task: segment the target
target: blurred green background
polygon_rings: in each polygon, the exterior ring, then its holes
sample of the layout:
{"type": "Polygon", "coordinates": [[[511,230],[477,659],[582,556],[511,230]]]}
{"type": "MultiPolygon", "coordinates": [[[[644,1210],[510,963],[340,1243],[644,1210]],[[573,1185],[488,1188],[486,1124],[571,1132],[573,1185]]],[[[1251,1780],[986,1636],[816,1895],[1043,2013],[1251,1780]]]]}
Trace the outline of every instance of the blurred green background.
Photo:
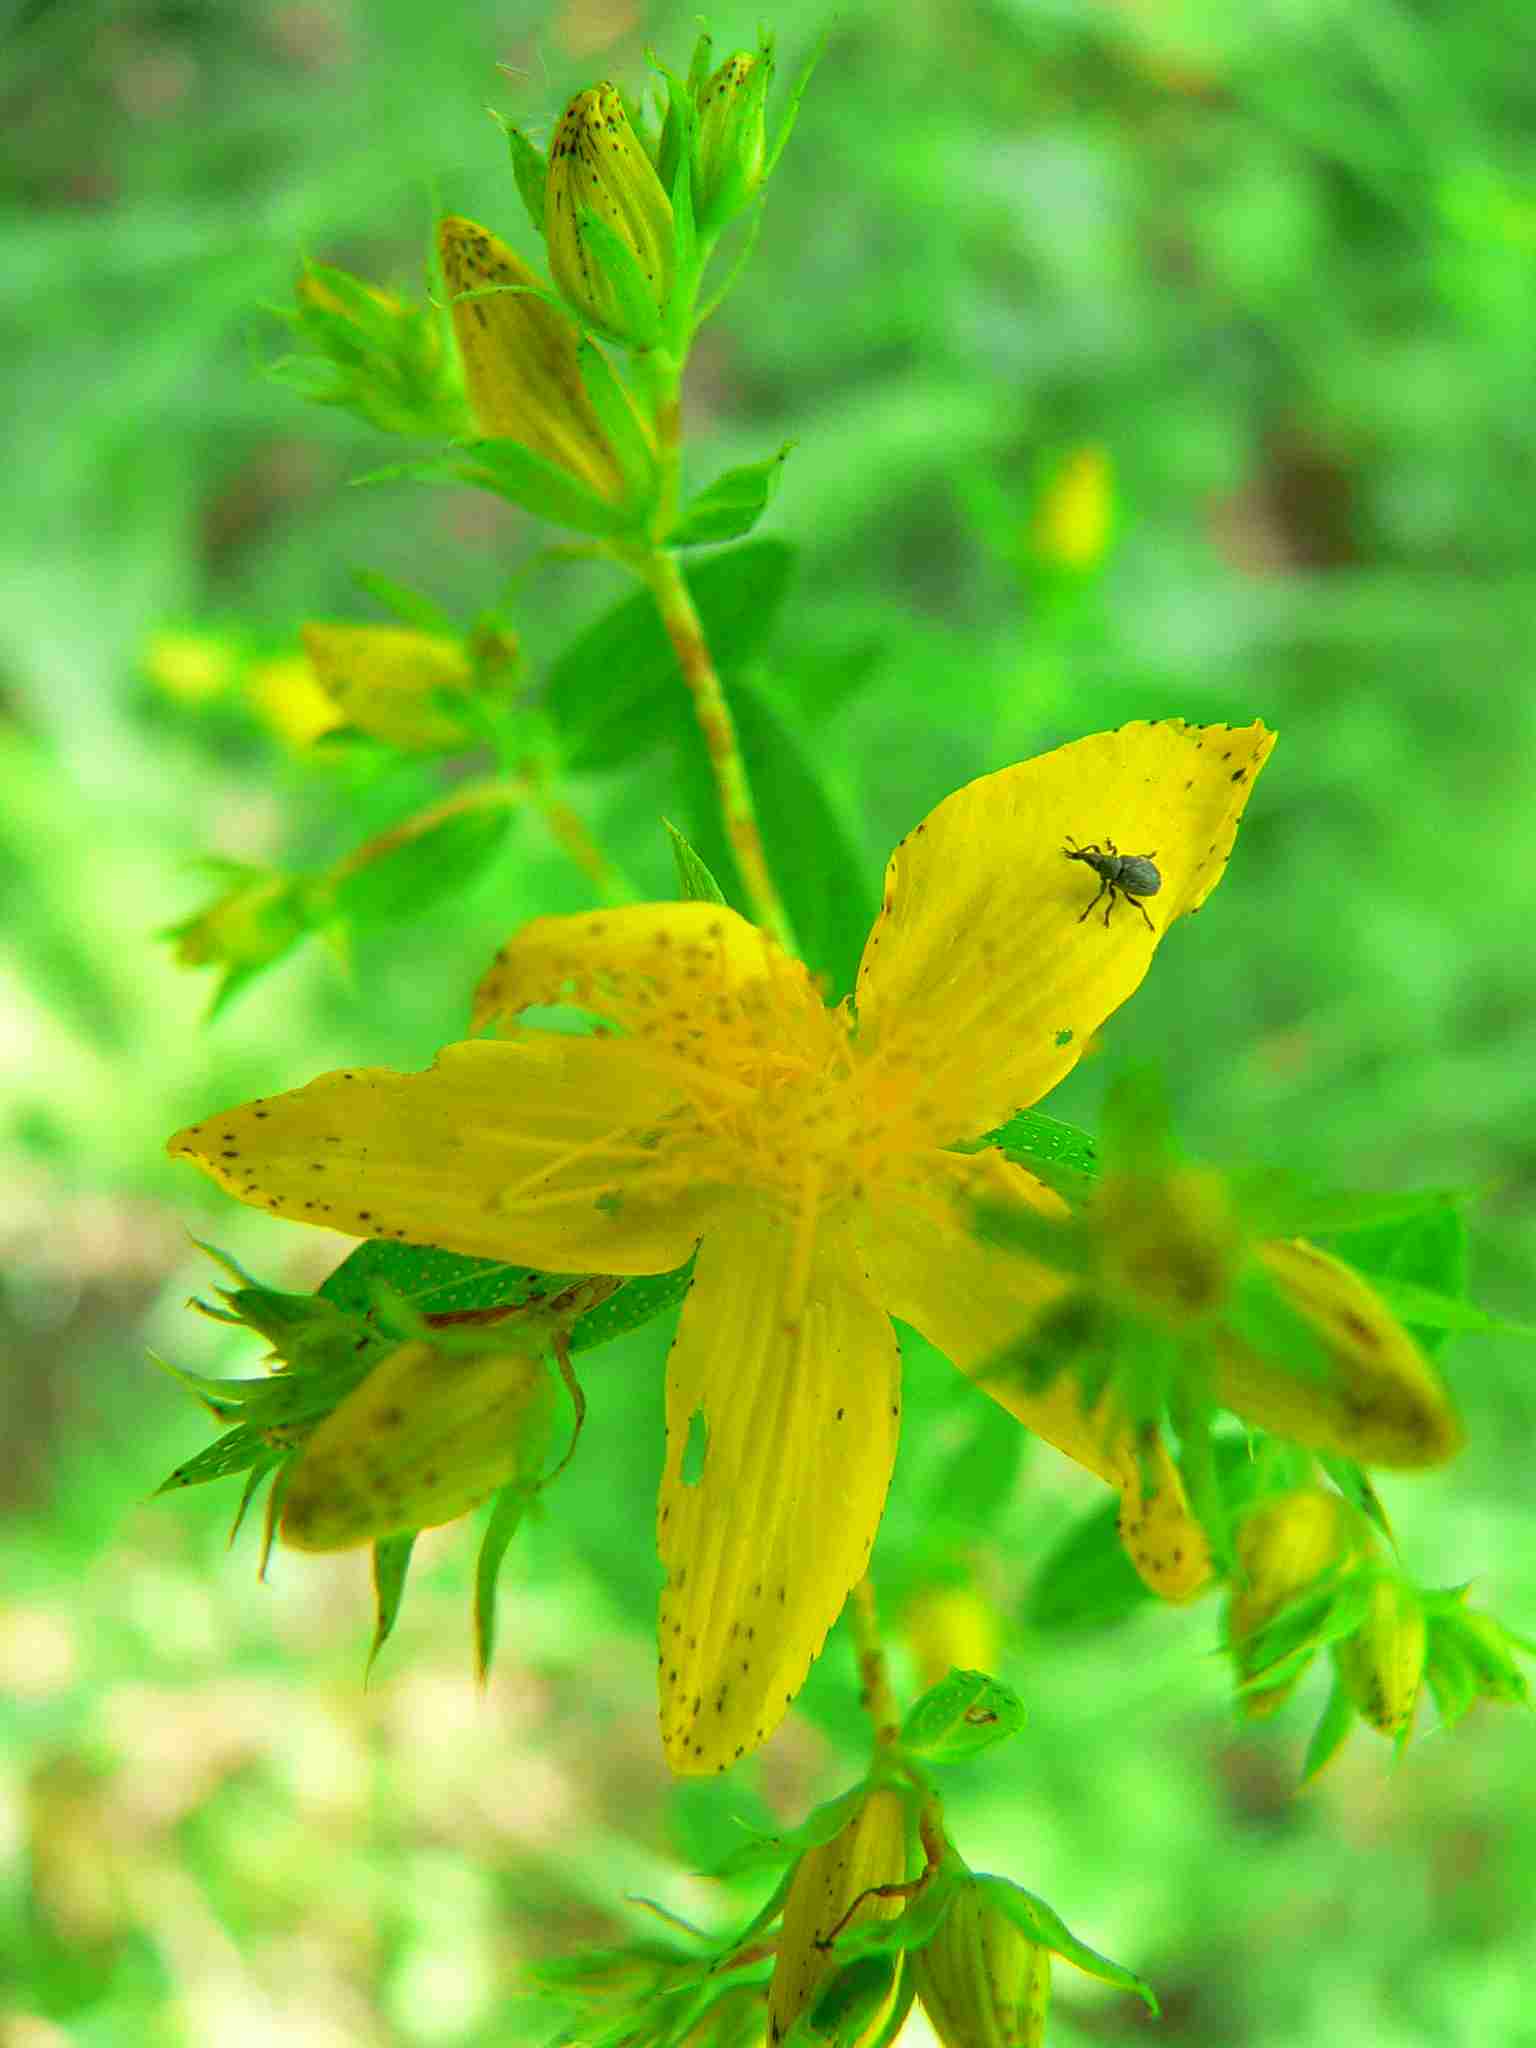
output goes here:
{"type": "MultiPolygon", "coordinates": [[[[523,1963],[617,1934],[627,1891],[703,1919],[742,1910],[693,1878],[743,1814],[791,1819],[847,1781],[854,1678],[841,1634],[782,1735],[730,1782],[673,1788],[654,1736],[650,1515],[661,1458],[658,1327],[592,1358],[583,1453],[508,1565],[500,1665],[484,1698],[470,1678],[467,1531],[425,1541],[397,1637],[362,1690],[371,1605],[364,1560],[280,1557],[258,1587],[251,1536],[224,1550],[233,1489],[146,1503],[205,1428],[145,1348],[206,1371],[251,1371],[255,1351],[183,1309],[213,1275],[186,1233],[211,1236],[276,1285],[313,1286],[348,1247],[241,1211],[161,1155],[173,1126],[345,1061],[419,1065],[463,1028],[468,990],[498,939],[532,911],[580,907],[585,885],[532,817],[462,902],[362,938],[350,980],[312,944],[204,1026],[209,979],[176,967],[155,933],[209,897],[193,859],[324,861],[349,844],[337,779],[238,707],[179,704],[146,679],[145,647],[167,625],[213,626],[279,650],[306,616],[377,617],[350,578],[360,564],[415,584],[466,618],[526,570],[513,611],[535,673],[621,593],[599,565],[533,559],[546,538],[505,505],[458,490],[346,487],[391,452],[341,415],[305,409],[261,375],[302,253],[417,291],[434,212],[463,209],[532,249],[487,102],[544,136],[567,93],[601,75],[638,87],[647,45],[683,64],[694,10],[639,0],[33,4],[5,9],[2,333],[10,484],[0,504],[0,1500],[0,2046],[493,2044],[549,2036],[552,2016],[514,2002],[523,1963]]],[[[1474,1289],[1491,1308],[1531,1317],[1535,693],[1536,32],[1525,0],[1205,0],[858,0],[841,8],[743,284],[699,341],[689,388],[696,477],[798,440],[767,527],[803,549],[760,680],[797,724],[859,858],[828,896],[869,903],[889,845],[959,781],[1126,717],[1263,718],[1282,733],[1225,884],[1200,920],[1177,929],[1105,1045],[1163,1062],[1185,1136],[1210,1157],[1306,1165],[1342,1185],[1474,1188],[1474,1289]],[[1039,476],[1077,446],[1109,453],[1119,534],[1102,572],[1060,603],[1019,568],[1039,476]]],[[[1155,1981],[1169,2044],[1535,2042],[1525,1908],[1536,1871],[1530,1729],[1487,1708],[1403,1762],[1365,1731],[1305,1797],[1291,1794],[1318,1692],[1257,1733],[1234,1731],[1213,1601],[1057,1641],[1024,1622],[1037,1564],[1094,1486],[1039,1447],[998,1510],[954,1496],[955,1460],[985,1453],[986,1404],[916,1349],[901,1465],[876,1564],[895,1591],[937,1552],[969,1557],[1006,1618],[1004,1666],[1032,1717],[1015,1747],[954,1774],[953,1824],[967,1856],[1046,1895],[1081,1935],[1155,1981]]],[[[1530,1350],[1468,1339],[1446,1355],[1472,1444],[1452,1471],[1385,1487],[1411,1572],[1536,1625],[1530,1350]]],[[[567,794],[640,888],[673,893],[659,812],[690,816],[665,747],[625,775],[575,777],[567,794]]],[[[1062,1969],[1053,2040],[1141,2039],[1142,2014],[1062,1969]]],[[[1110,1061],[1089,1059],[1047,1106],[1092,1127],[1110,1061]]],[[[776,17],[791,74],[826,18],[797,0],[776,17]]],[[[718,14],[718,50],[753,41],[755,16],[718,14]]]]}

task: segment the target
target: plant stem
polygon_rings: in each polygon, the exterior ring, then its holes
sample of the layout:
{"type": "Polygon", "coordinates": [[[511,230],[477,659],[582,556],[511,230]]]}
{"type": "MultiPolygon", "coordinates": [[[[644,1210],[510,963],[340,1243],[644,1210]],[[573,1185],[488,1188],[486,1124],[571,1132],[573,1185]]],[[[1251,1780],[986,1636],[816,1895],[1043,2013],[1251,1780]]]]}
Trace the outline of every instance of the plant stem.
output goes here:
{"type": "Polygon", "coordinates": [[[848,1613],[857,1651],[861,1682],[861,1703],[873,1721],[877,1747],[895,1744],[899,1733],[900,1719],[890,1682],[871,1578],[866,1575],[855,1585],[849,1600],[848,1613]]]}
{"type": "Polygon", "coordinates": [[[735,724],[710,654],[701,621],[677,561],[667,550],[657,548],[639,566],[652,592],[691,696],[695,714],[709,754],[721,814],[755,920],[788,951],[796,951],[792,927],[766,861],[745,764],[741,756],[735,724]]]}

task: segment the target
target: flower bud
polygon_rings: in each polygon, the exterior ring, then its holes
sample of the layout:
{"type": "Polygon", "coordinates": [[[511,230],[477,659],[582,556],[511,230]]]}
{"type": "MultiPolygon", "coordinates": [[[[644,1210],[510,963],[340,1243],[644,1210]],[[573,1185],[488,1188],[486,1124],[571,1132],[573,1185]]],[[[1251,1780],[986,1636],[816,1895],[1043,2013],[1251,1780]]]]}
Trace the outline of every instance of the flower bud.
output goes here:
{"type": "Polygon", "coordinates": [[[1361,1716],[1382,1734],[1395,1738],[1406,1733],[1412,1721],[1424,1672],[1427,1638],[1425,1611],[1417,1593],[1400,1579],[1384,1575],[1371,1587],[1365,1616],[1352,1636],[1335,1645],[1334,1654],[1340,1680],[1361,1716]]]}
{"type": "Polygon", "coordinates": [[[467,706],[475,682],[474,669],[462,645],[451,639],[399,626],[308,623],[301,628],[304,645],[319,681],[350,726],[402,751],[440,752],[472,746],[481,737],[467,706]]]}
{"type": "Polygon", "coordinates": [[[279,367],[280,373],[314,401],[345,409],[383,431],[415,436],[456,436],[464,430],[463,409],[435,310],[418,307],[331,266],[311,266],[297,282],[295,311],[285,316],[314,352],[307,357],[279,367]]]}
{"type": "Polygon", "coordinates": [[[1081,574],[1097,566],[1108,548],[1113,523],[1114,503],[1113,472],[1108,452],[1099,444],[1085,444],[1070,451],[1051,472],[1035,508],[1030,528],[1033,551],[1039,560],[1055,568],[1081,574]]]}
{"type": "Polygon", "coordinates": [[[1447,1462],[1464,1443],[1462,1426],[1432,1365],[1376,1292],[1347,1265],[1303,1239],[1266,1241],[1257,1253],[1283,1300],[1310,1325],[1326,1354],[1327,1370],[1321,1375],[1298,1370],[1283,1359],[1264,1357],[1234,1332],[1221,1332],[1214,1388],[1218,1400],[1246,1419],[1299,1443],[1377,1465],[1410,1469],[1447,1462]]]}
{"type": "MultiPolygon", "coordinates": [[[[1234,1543],[1243,1581],[1228,1602],[1227,1638],[1240,1674],[1245,1680],[1303,1648],[1302,1640],[1255,1640],[1277,1616],[1341,1561],[1359,1553],[1362,1533],[1356,1517],[1340,1494],[1305,1487],[1263,1500],[1242,1520],[1234,1543]]],[[[1307,1647],[1305,1660],[1279,1684],[1246,1691],[1239,1697],[1243,1713],[1256,1718],[1275,1712],[1289,1697],[1315,1652],[1316,1644],[1307,1647]]]]}
{"type": "Polygon", "coordinates": [[[1205,1168],[1179,1167],[1160,1172],[1106,1172],[1091,1206],[1102,1249],[1104,1283],[1128,1309],[1175,1328],[1208,1316],[1226,1301],[1241,1244],[1223,1175],[1205,1168]]]}
{"type": "Polygon", "coordinates": [[[231,863],[226,872],[239,872],[242,880],[203,910],[163,934],[175,941],[177,962],[185,966],[219,965],[233,971],[250,971],[272,964],[311,928],[311,884],[300,878],[260,869],[237,869],[231,863]]]}
{"type": "Polygon", "coordinates": [[[580,336],[574,323],[534,293],[545,289],[536,274],[500,239],[467,218],[448,216],[439,224],[439,248],[469,400],[480,432],[488,438],[512,440],[560,468],[608,502],[619,502],[627,488],[621,466],[588,394],[579,365],[580,336]]]}
{"type": "Polygon", "coordinates": [[[767,39],[759,52],[736,52],[717,68],[699,89],[692,189],[696,221],[702,234],[715,234],[747,206],[764,181],[767,158],[765,103],[773,72],[772,44],[767,39]]]}
{"type": "Polygon", "coordinates": [[[674,229],[671,205],[648,155],[631,127],[616,88],[606,82],[577,94],[562,117],[551,144],[546,187],[546,238],[552,275],[567,301],[598,331],[636,349],[652,349],[662,338],[662,317],[673,289],[674,229]]]}
{"type": "Polygon", "coordinates": [[[902,1624],[925,1687],[937,1686],[953,1668],[986,1672],[995,1669],[999,1658],[999,1631],[996,1611],[971,1582],[930,1585],[912,1597],[903,1614],[902,1624]]]}
{"type": "Polygon", "coordinates": [[[943,2048],[1037,2048],[1044,2040],[1050,1992],[1050,1950],[1029,1940],[989,1894],[991,1880],[971,1874],[965,1879],[933,1938],[913,1955],[916,1994],[943,2048]]]}
{"type": "Polygon", "coordinates": [[[297,651],[252,663],[244,676],[244,691],[256,713],[271,732],[294,749],[304,749],[343,723],[341,712],[323,688],[307,656],[297,651]]]}
{"type": "Polygon", "coordinates": [[[863,1897],[873,1887],[904,1882],[907,1875],[907,1806],[900,1792],[886,1785],[869,1791],[855,1814],[832,1839],[805,1852],[799,1860],[785,1901],[777,1958],[769,1992],[769,2044],[782,2041],[826,1980],[843,1965],[830,1944],[834,1935],[872,1919],[893,1917],[904,1908],[904,1898],[863,1897]]]}
{"type": "MultiPolygon", "coordinates": [[[[537,1343],[445,1332],[401,1344],[388,1354],[315,1430],[295,1466],[284,1497],[281,1532],[288,1545],[311,1552],[345,1549],[458,1518],[510,1481],[534,1479],[548,1445],[554,1415],[554,1379],[537,1343]]],[[[383,1225],[367,1218],[362,1226],[382,1233],[383,1225]]]]}

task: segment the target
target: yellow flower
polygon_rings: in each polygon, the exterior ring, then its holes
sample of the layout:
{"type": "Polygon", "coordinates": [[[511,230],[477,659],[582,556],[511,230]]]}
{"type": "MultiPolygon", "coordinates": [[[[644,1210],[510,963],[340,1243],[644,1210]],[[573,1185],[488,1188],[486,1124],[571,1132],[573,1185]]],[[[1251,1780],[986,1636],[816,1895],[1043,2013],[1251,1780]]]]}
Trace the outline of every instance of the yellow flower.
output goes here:
{"type": "MultiPolygon", "coordinates": [[[[508,1025],[508,1039],[450,1045],[424,1074],[351,1068],[180,1131],[169,1143],[241,1199],[291,1218],[569,1273],[653,1274],[699,1257],[668,1368],[666,1458],[659,1509],[662,1734],[676,1771],[720,1771],[766,1739],[786,1711],[869,1556],[890,1477],[899,1422],[900,1362],[891,1316],[913,1325],[964,1372],[984,1368],[1068,1283],[1035,1260],[977,1240],[976,1206],[1055,1216],[1060,1198],[994,1150],[954,1151],[1051,1089],[1145,974],[1160,936],[1216,887],[1271,733],[1164,721],[1093,736],[971,783],[946,799],[895,849],[850,1006],[829,1011],[805,968],[728,908],[691,901],[532,921],[503,949],[476,995],[475,1022],[508,1025]],[[1155,849],[1163,884],[1141,917],[1080,922],[1084,880],[1062,853],[1066,837],[1155,849]],[[519,1025],[524,1009],[568,1002],[601,1016],[610,1034],[581,1038],[519,1025]]],[[[1210,1571],[1204,1541],[1162,1440],[1084,1406],[1066,1373],[1041,1392],[1001,1381],[985,1389],[1029,1427],[1122,1491],[1124,1540],[1149,1583],[1174,1598],[1196,1592],[1210,1571]]]]}
{"type": "Polygon", "coordinates": [[[345,723],[343,713],[322,685],[308,656],[300,652],[271,658],[252,664],[245,677],[245,691],[258,715],[277,736],[295,749],[302,749],[345,723]]]}
{"type": "Polygon", "coordinates": [[[467,705],[475,684],[474,666],[461,642],[401,626],[307,622],[302,628],[303,645],[313,672],[328,699],[351,726],[403,751],[438,751],[470,748],[481,737],[467,705]]]}

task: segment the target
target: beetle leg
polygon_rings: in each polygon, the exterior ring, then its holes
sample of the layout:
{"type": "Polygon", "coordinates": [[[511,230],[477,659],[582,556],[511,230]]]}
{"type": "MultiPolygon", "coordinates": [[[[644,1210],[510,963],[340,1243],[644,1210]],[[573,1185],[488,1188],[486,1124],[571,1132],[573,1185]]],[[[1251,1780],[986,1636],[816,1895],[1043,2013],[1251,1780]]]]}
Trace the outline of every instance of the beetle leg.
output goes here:
{"type": "Polygon", "coordinates": [[[1149,931],[1155,935],[1155,928],[1143,904],[1137,899],[1129,896],[1128,901],[1132,902],[1142,916],[1149,931]]]}
{"type": "Polygon", "coordinates": [[[1105,881],[1101,880],[1100,889],[1077,921],[1080,923],[1085,921],[1091,913],[1110,885],[1105,881]]]}
{"type": "Polygon", "coordinates": [[[1107,930],[1110,922],[1110,915],[1118,896],[1123,893],[1119,888],[1118,884],[1107,884],[1109,888],[1109,901],[1106,905],[1103,922],[1107,930]]]}

